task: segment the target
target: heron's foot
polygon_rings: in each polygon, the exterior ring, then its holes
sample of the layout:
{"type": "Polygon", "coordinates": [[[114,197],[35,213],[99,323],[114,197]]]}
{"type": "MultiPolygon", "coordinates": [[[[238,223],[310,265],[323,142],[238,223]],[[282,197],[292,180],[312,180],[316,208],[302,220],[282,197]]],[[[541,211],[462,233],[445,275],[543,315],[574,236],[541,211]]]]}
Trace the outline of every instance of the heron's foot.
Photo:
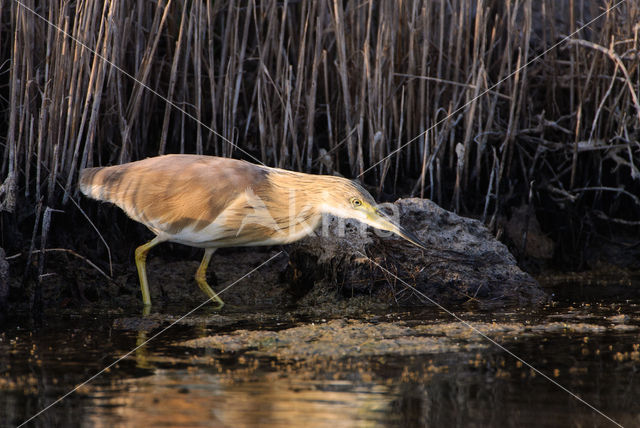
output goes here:
{"type": "Polygon", "coordinates": [[[203,292],[208,295],[211,301],[216,305],[214,309],[221,309],[224,305],[223,301],[208,284],[206,280],[206,273],[199,270],[196,274],[195,278],[198,285],[203,292]]]}
{"type": "Polygon", "coordinates": [[[224,305],[224,303],[216,294],[217,300],[214,304],[214,309],[217,310],[221,310],[224,305]]]}
{"type": "Polygon", "coordinates": [[[214,292],[208,284],[206,278],[206,274],[208,265],[210,261],[211,257],[215,251],[215,248],[206,248],[203,258],[199,267],[196,273],[195,278],[200,288],[203,292],[209,296],[210,300],[216,304],[216,309],[220,309],[223,307],[224,303],[220,297],[214,292]]]}

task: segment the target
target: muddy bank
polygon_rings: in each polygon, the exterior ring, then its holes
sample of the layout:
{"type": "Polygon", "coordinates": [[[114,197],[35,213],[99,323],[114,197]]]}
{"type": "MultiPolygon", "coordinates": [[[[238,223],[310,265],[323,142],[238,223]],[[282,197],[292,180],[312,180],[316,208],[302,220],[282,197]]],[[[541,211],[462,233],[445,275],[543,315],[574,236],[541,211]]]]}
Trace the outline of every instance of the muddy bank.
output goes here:
{"type": "MultiPolygon", "coordinates": [[[[50,253],[46,259],[47,264],[41,279],[42,296],[45,310],[80,307],[119,311],[141,306],[141,292],[135,263],[132,254],[129,260],[112,264],[113,275],[107,278],[103,273],[109,272],[109,268],[104,261],[96,261],[102,268],[102,273],[84,261],[65,253],[50,253]]],[[[193,277],[200,263],[201,252],[176,245],[167,245],[148,255],[147,264],[151,298],[154,310],[162,310],[165,306],[187,305],[193,307],[206,300],[206,296],[199,288],[193,277]]],[[[271,262],[248,276],[221,294],[227,304],[232,306],[245,305],[260,307],[276,307],[290,303],[289,284],[281,280],[283,272],[287,269],[287,257],[283,252],[271,262]]],[[[218,292],[273,256],[281,252],[278,248],[261,248],[233,249],[220,250],[214,257],[208,272],[208,282],[218,292]]],[[[32,277],[23,278],[25,258],[21,256],[10,260],[9,294],[8,307],[13,311],[30,311],[29,303],[31,294],[36,286],[36,280],[32,277]]]]}
{"type": "MultiPolygon", "coordinates": [[[[404,227],[418,235],[428,248],[422,249],[394,236],[380,236],[372,229],[360,230],[361,225],[356,222],[328,219],[327,226],[312,236],[290,246],[225,249],[218,250],[212,259],[208,279],[228,306],[276,307],[295,305],[313,310],[321,306],[334,307],[336,313],[348,314],[359,309],[367,310],[392,305],[434,305],[429,299],[444,305],[469,305],[492,306],[508,304],[535,305],[546,301],[546,295],[532,277],[521,270],[505,245],[496,240],[479,221],[458,216],[441,208],[429,201],[417,199],[400,199],[386,208],[397,210],[404,227]],[[230,288],[224,289],[271,257],[275,258],[230,288]]],[[[134,260],[114,265],[113,277],[105,278],[108,267],[99,270],[84,259],[68,252],[47,253],[47,265],[41,278],[42,293],[45,308],[77,304],[115,307],[140,305],[140,292],[134,260]]],[[[207,299],[193,280],[202,252],[164,243],[162,248],[151,251],[147,263],[152,303],[156,310],[167,304],[198,304],[207,299]]],[[[35,286],[35,279],[27,279],[27,290],[21,289],[23,283],[14,275],[12,286],[15,303],[23,306],[30,300],[24,295],[35,286]]],[[[22,258],[14,258],[11,267],[14,274],[24,269],[22,258]]]]}
{"type": "MultiPolygon", "coordinates": [[[[391,304],[424,305],[426,300],[395,279],[391,272],[441,304],[486,302],[501,303],[514,301],[533,303],[541,301],[545,297],[533,279],[518,269],[513,258],[504,246],[495,240],[479,222],[459,217],[428,204],[431,212],[419,213],[406,208],[401,215],[405,225],[415,231],[431,247],[431,251],[421,251],[394,238],[379,238],[371,231],[362,237],[353,230],[344,237],[311,237],[295,245],[279,248],[220,249],[213,258],[209,273],[209,282],[219,291],[272,256],[280,253],[274,260],[220,295],[229,306],[245,305],[258,307],[296,305],[313,309],[320,305],[335,305],[335,312],[347,313],[391,304]],[[376,263],[385,267],[389,272],[383,271],[376,263]]],[[[129,306],[139,304],[140,292],[134,261],[114,265],[114,275],[109,281],[84,261],[64,253],[52,253],[47,257],[48,263],[42,285],[45,307],[73,305],[76,301],[83,305],[129,306]]],[[[173,247],[150,253],[148,263],[151,297],[156,309],[165,304],[200,303],[205,298],[192,278],[199,264],[199,252],[193,251],[192,260],[180,260],[183,255],[172,254],[173,247]]],[[[21,271],[21,259],[13,259],[13,273],[21,271]]],[[[12,289],[16,291],[22,286],[15,275],[12,289]]]]}

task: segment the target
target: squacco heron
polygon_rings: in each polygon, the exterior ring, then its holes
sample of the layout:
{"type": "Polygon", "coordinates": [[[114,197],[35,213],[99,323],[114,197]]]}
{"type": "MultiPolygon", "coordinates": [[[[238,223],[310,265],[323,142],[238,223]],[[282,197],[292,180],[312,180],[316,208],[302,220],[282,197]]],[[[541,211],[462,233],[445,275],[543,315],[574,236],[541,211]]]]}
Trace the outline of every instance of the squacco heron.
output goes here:
{"type": "Polygon", "coordinates": [[[128,216],[148,227],[157,236],[135,250],[135,258],[145,308],[151,304],[146,268],[147,252],[159,243],[169,241],[206,249],[195,278],[200,288],[221,308],[224,303],[206,282],[206,271],[214,251],[221,247],[287,244],[309,235],[319,224],[324,212],[339,217],[356,219],[373,227],[394,233],[416,245],[425,248],[418,238],[381,212],[372,196],[357,183],[341,177],[309,174],[262,166],[239,160],[208,156],[186,155],[166,155],[115,166],[91,168],[81,170],[79,184],[82,193],[92,198],[113,203],[125,211],[128,216]]]}

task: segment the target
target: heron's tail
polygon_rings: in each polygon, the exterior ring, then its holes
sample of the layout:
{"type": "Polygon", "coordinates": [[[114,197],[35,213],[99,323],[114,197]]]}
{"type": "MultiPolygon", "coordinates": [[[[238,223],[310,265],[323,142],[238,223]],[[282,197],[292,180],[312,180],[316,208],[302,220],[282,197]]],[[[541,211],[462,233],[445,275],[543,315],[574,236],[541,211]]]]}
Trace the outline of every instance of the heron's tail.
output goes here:
{"type": "Polygon", "coordinates": [[[103,192],[102,189],[103,188],[100,171],[105,168],[99,167],[94,168],[88,168],[80,170],[79,183],[79,187],[81,192],[85,195],[94,199],[100,200],[103,192]]]}
{"type": "Polygon", "coordinates": [[[78,186],[81,192],[85,195],[95,199],[99,199],[99,193],[94,185],[94,181],[98,173],[102,168],[87,168],[80,171],[78,186]]]}
{"type": "Polygon", "coordinates": [[[103,201],[111,201],[111,196],[119,189],[122,184],[122,174],[123,170],[122,166],[113,166],[109,167],[101,167],[87,168],[80,171],[79,182],[79,187],[82,193],[91,198],[103,201]]]}

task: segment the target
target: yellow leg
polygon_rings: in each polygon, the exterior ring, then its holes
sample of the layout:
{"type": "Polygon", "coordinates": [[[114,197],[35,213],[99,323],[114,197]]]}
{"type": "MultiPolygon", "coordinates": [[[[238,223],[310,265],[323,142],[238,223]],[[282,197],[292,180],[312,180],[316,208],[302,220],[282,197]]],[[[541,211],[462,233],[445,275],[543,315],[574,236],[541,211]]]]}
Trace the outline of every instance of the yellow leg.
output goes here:
{"type": "Polygon", "coordinates": [[[135,255],[135,260],[138,272],[142,294],[143,306],[151,306],[149,289],[146,271],[146,259],[148,251],[155,246],[164,241],[156,237],[147,243],[136,248],[135,255]]]}
{"type": "Polygon", "coordinates": [[[216,249],[214,248],[206,248],[203,258],[199,267],[196,273],[195,278],[201,290],[210,297],[211,300],[217,302],[217,309],[221,309],[224,304],[222,300],[214,291],[208,284],[206,280],[206,272],[211,258],[216,249]]]}

